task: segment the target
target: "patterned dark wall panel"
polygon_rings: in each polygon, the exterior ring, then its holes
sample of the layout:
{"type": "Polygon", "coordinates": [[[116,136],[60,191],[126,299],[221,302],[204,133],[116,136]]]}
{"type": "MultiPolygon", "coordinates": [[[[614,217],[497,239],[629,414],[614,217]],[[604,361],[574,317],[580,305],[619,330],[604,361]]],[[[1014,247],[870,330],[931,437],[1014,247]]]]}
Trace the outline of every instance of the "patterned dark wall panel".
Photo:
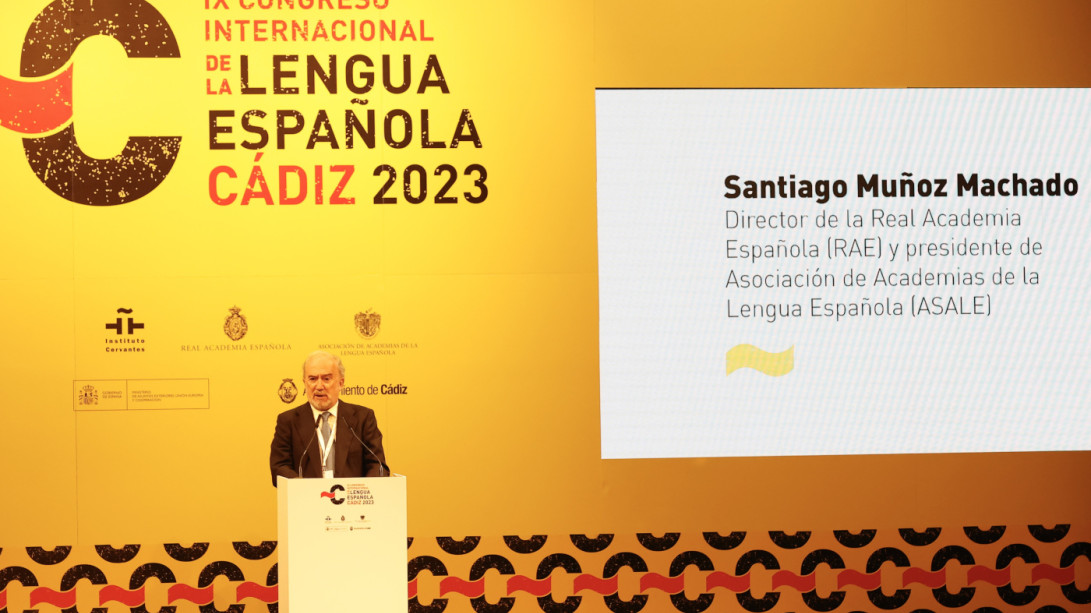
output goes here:
{"type": "MultiPolygon", "coordinates": [[[[817,611],[962,611],[980,613],[1011,610],[1053,613],[1091,610],[1091,536],[1086,525],[987,526],[761,532],[730,530],[695,533],[477,536],[412,538],[408,540],[407,593],[409,611],[499,613],[533,611],[552,613],[592,612],[817,611]]],[[[182,613],[188,611],[277,612],[277,544],[236,542],[77,547],[0,547],[0,613],[31,611],[116,611],[182,613]]]]}

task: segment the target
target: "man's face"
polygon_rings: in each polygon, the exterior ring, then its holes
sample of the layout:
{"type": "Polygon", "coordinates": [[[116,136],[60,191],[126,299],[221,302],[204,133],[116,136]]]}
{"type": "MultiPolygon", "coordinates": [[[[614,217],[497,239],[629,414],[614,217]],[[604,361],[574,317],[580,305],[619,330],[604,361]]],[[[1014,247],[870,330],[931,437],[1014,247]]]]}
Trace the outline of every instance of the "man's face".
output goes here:
{"type": "Polygon", "coordinates": [[[339,371],[336,360],[325,356],[315,356],[307,361],[304,367],[304,382],[307,395],[311,403],[317,410],[324,411],[329,410],[337,402],[340,390],[344,382],[339,371]]]}

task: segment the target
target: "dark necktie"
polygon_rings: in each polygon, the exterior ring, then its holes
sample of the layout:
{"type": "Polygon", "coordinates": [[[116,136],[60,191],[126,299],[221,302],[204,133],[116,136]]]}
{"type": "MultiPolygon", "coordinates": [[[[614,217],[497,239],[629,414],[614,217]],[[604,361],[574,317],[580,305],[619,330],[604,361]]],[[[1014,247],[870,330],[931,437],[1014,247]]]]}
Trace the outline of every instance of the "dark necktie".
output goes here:
{"type": "Polygon", "coordinates": [[[333,470],[334,462],[334,455],[332,451],[332,444],[329,443],[332,433],[332,429],[329,422],[331,415],[329,411],[323,411],[320,416],[322,439],[329,445],[331,445],[329,454],[327,456],[323,468],[325,470],[333,470]]]}

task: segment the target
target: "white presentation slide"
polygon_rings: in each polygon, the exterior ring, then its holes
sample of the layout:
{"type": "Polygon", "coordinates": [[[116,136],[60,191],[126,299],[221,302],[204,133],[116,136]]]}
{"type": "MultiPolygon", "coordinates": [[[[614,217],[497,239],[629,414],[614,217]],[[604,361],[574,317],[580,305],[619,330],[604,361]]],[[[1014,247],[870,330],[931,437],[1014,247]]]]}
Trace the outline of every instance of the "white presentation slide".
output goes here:
{"type": "Polygon", "coordinates": [[[903,89],[899,90],[599,90],[596,94],[600,323],[601,451],[605,459],[1091,450],[1091,102],[1091,89],[903,89]]]}

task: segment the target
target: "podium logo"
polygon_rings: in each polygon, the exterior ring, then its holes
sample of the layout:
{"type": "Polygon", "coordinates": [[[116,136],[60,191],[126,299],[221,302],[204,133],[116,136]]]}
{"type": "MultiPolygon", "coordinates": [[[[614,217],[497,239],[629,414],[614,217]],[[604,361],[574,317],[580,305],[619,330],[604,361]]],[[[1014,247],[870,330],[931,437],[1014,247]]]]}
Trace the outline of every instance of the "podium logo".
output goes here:
{"type": "Polygon", "coordinates": [[[328,492],[321,492],[320,497],[329,499],[332,504],[337,505],[343,504],[345,500],[343,493],[345,490],[344,485],[336,484],[332,486],[328,492]]]}
{"type": "Polygon", "coordinates": [[[18,133],[30,135],[53,133],[45,136],[30,136],[22,139],[25,156],[38,179],[58,196],[75,203],[94,206],[109,206],[127,203],[147,195],[163,181],[172,168],[179,152],[181,137],[129,137],[122,151],[112,158],[100,159],[85,155],[77,142],[72,113],[72,55],[82,41],[97,35],[111,36],[121,44],[130,58],[179,58],[180,52],[174,33],[162,15],[145,0],[53,0],[33,20],[24,38],[19,79],[0,78],[0,124],[18,133]]]}

